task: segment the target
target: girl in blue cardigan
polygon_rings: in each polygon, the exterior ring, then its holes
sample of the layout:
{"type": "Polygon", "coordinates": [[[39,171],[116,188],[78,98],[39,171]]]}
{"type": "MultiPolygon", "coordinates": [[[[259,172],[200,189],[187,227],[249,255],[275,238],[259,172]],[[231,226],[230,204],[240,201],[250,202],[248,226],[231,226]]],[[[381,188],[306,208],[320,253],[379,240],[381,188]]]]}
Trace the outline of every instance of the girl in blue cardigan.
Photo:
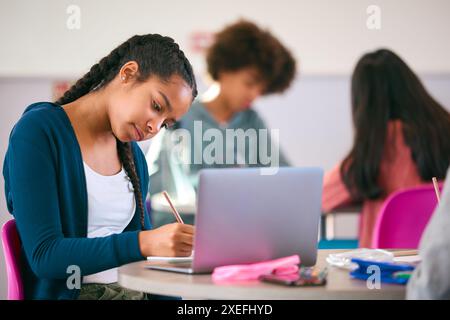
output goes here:
{"type": "Polygon", "coordinates": [[[143,299],[145,295],[121,288],[117,284],[117,267],[150,256],[190,256],[192,249],[194,230],[192,226],[173,223],[152,230],[143,200],[148,191],[148,173],[145,159],[136,142],[152,138],[163,127],[169,127],[186,113],[197,93],[196,83],[191,65],[173,39],[155,34],[131,37],[98,62],[55,103],[43,102],[30,105],[11,132],[3,170],[8,209],[15,219],[22,244],[21,270],[26,299],[143,299]],[[78,271],[81,278],[77,283],[73,277],[78,271]]]}

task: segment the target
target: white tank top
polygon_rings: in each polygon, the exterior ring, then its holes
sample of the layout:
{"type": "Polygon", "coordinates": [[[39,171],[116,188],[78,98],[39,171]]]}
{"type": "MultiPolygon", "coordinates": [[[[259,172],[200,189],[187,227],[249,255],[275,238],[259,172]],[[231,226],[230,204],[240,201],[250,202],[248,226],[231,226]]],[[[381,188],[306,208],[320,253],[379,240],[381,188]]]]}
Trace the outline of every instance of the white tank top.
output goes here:
{"type": "MultiPolygon", "coordinates": [[[[117,174],[110,176],[105,176],[96,172],[83,162],[86,180],[88,199],[88,230],[87,234],[88,238],[105,237],[114,234],[119,234],[128,226],[134,215],[136,207],[134,194],[131,182],[123,169],[117,174]]],[[[117,267],[94,274],[83,277],[83,283],[110,283],[117,282],[117,267]]]]}

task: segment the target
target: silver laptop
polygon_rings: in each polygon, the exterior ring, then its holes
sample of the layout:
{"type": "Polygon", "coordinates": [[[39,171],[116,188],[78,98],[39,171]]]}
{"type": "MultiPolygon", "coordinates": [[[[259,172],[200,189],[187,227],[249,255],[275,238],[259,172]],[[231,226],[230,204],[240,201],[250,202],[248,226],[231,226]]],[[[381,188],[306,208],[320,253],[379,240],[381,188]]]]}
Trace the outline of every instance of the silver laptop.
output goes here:
{"type": "Polygon", "coordinates": [[[198,273],[211,273],[216,266],[253,263],[298,254],[302,265],[311,266],[316,262],[318,238],[318,228],[321,210],[322,186],[323,170],[319,168],[303,168],[281,167],[275,175],[262,175],[259,168],[206,169],[200,170],[194,245],[194,254],[191,262],[179,263],[149,264],[147,268],[193,274],[198,273]]]}

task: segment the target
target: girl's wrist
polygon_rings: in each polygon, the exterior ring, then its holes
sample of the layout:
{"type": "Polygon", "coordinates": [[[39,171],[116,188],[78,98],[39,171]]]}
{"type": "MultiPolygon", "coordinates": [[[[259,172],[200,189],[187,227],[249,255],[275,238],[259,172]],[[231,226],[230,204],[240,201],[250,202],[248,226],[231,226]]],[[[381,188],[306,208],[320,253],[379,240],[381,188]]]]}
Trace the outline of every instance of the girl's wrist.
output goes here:
{"type": "Polygon", "coordinates": [[[140,231],[138,234],[138,238],[139,248],[142,256],[145,257],[150,256],[149,252],[148,252],[149,250],[146,244],[148,242],[144,240],[146,231],[140,231]]]}

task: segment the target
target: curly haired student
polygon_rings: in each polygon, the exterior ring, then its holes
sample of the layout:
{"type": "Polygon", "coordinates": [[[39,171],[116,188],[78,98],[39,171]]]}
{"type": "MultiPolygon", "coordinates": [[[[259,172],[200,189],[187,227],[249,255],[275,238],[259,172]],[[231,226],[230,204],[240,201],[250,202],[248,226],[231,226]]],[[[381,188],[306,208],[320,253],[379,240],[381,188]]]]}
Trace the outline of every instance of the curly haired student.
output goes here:
{"type": "MultiPolygon", "coordinates": [[[[261,148],[261,139],[259,134],[268,130],[265,122],[253,108],[255,100],[259,97],[283,92],[289,88],[296,74],[296,62],[291,53],[272,33],[247,20],[240,20],[227,26],[216,34],[213,43],[207,50],[206,59],[208,72],[214,83],[211,88],[219,88],[218,93],[210,98],[197,99],[187,114],[173,128],[187,130],[192,138],[188,146],[183,147],[191,157],[190,163],[183,166],[181,172],[192,188],[196,188],[198,181],[198,173],[203,168],[221,168],[237,166],[286,166],[290,164],[280,149],[271,150],[270,161],[263,161],[261,155],[262,151],[271,149],[272,143],[270,133],[265,138],[268,146],[261,148]],[[201,135],[214,132],[222,134],[223,144],[214,156],[218,160],[213,162],[204,159],[203,155],[208,152],[210,142],[197,135],[199,131],[201,135]],[[256,139],[248,138],[248,142],[241,151],[226,137],[229,131],[236,133],[242,132],[255,133],[256,139]],[[202,158],[200,162],[195,159],[199,153],[202,158]],[[198,130],[200,122],[202,127],[198,130]]],[[[161,169],[151,176],[151,194],[173,188],[173,181],[177,179],[175,172],[165,169],[171,167],[171,140],[170,131],[165,133],[159,156],[155,161],[155,167],[161,169]]],[[[171,219],[170,215],[154,211],[155,223],[163,223],[165,218],[171,219]]],[[[192,215],[186,215],[188,222],[192,215]]]]}
{"type": "Polygon", "coordinates": [[[117,266],[144,259],[148,256],[187,256],[191,254],[194,230],[193,226],[176,223],[152,229],[144,203],[148,188],[148,173],[145,158],[136,142],[152,138],[164,127],[170,126],[187,112],[198,91],[191,65],[173,39],[156,34],[147,34],[130,38],[97,63],[56,102],[40,102],[29,105],[11,132],[3,170],[8,209],[15,219],[22,244],[22,274],[26,299],[146,299],[146,295],[117,286],[117,266]],[[78,266],[82,277],[81,288],[73,289],[67,285],[69,266],[78,266]]]}

